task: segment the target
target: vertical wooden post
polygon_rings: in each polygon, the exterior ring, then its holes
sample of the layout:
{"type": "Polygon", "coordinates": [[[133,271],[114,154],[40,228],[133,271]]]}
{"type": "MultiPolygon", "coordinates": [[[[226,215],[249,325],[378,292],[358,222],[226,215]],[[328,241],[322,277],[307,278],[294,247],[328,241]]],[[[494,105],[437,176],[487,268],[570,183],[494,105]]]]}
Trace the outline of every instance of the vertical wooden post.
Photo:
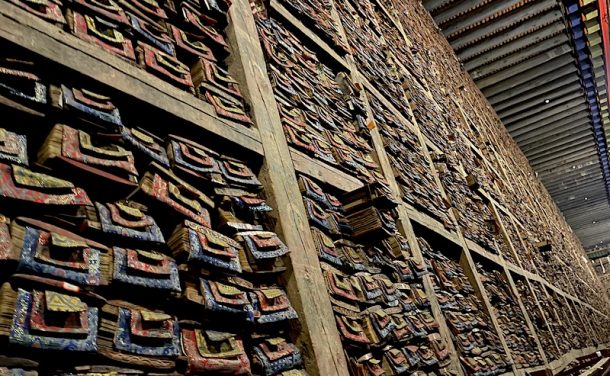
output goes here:
{"type": "MultiPolygon", "coordinates": [[[[545,365],[548,365],[548,360],[540,342],[539,338],[526,310],[509,270],[504,261],[502,267],[512,291],[516,298],[521,311],[534,338],[539,352],[542,356],[545,365]]],[[[490,206],[495,217],[498,223],[503,237],[515,259],[520,263],[518,256],[516,252],[496,206],[492,202],[490,206]]]]}
{"type": "MultiPolygon", "coordinates": [[[[400,188],[394,176],[393,170],[385,150],[383,141],[378,129],[375,125],[372,111],[367,94],[362,92],[362,98],[364,101],[367,111],[367,122],[372,125],[370,133],[375,155],[377,160],[395,198],[398,202],[402,202],[400,188]]],[[[432,285],[431,276],[425,275],[422,280],[425,293],[429,299],[433,316],[439,324],[439,333],[447,345],[450,354],[451,364],[450,369],[457,375],[463,374],[451,335],[432,285]]],[[[406,237],[413,252],[413,256],[418,263],[423,262],[423,256],[419,247],[416,236],[404,205],[400,204],[397,209],[398,215],[398,227],[401,233],[406,237]]],[[[347,55],[347,61],[351,68],[351,77],[355,82],[359,82],[360,76],[353,56],[347,55]]],[[[347,40],[344,29],[337,11],[332,1],[332,13],[333,17],[339,26],[339,33],[344,40],[347,40]]],[[[416,133],[421,143],[421,136],[420,131],[416,133]]]]}
{"type": "Polygon", "coordinates": [[[513,365],[511,366],[512,372],[516,372],[513,359],[496,316],[493,308],[488,297],[479,275],[476,269],[476,265],[460,231],[458,234],[462,242],[463,251],[460,259],[460,263],[465,273],[469,278],[472,285],[477,295],[483,303],[485,311],[486,311],[492,323],[492,326],[498,335],[504,351],[513,365]]]}
{"type": "Polygon", "coordinates": [[[540,302],[538,298],[534,292],[533,287],[530,281],[527,277],[523,277],[526,284],[526,288],[528,289],[536,304],[536,306],[540,313],[544,321],[544,325],[549,333],[554,346],[557,352],[559,352],[559,347],[557,343],[556,339],[551,326],[549,323],[549,319],[542,308],[540,302]]]}
{"type": "Polygon", "coordinates": [[[536,330],[531,320],[520,295],[513,280],[510,272],[506,266],[504,266],[503,269],[504,274],[506,275],[509,286],[516,298],[520,309],[525,319],[527,325],[536,343],[537,348],[542,357],[544,365],[547,366],[549,362],[547,358],[540,340],[536,330]]]}
{"type": "Polygon", "coordinates": [[[236,60],[230,66],[231,73],[245,82],[244,95],[251,106],[251,114],[260,131],[265,157],[260,179],[264,184],[269,195],[268,199],[276,209],[277,223],[276,230],[284,240],[291,251],[287,261],[286,284],[288,295],[299,315],[300,327],[296,340],[304,354],[306,370],[313,375],[331,376],[348,374],[347,365],[328,294],[322,274],[317,251],[310,231],[305,209],[298,186],[290,153],[283,130],[272,87],[268,75],[264,58],[251,8],[247,0],[234,0],[229,14],[232,25],[229,39],[236,50],[233,55],[236,60]]]}

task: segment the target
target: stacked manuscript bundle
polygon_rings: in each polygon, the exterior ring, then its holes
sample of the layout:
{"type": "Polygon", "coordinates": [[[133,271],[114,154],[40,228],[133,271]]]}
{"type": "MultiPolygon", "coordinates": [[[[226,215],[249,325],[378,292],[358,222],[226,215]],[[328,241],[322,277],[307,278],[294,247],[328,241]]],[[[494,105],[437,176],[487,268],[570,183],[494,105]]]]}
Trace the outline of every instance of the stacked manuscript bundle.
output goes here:
{"type": "Polygon", "coordinates": [[[273,210],[262,197],[262,186],[249,164],[205,147],[184,134],[169,134],[162,127],[144,127],[132,118],[122,117],[121,100],[107,95],[103,88],[50,81],[53,77],[31,73],[43,71],[37,61],[24,55],[3,59],[2,94],[14,104],[1,109],[11,116],[0,131],[0,202],[3,214],[0,218],[0,266],[3,272],[0,294],[0,345],[3,353],[11,357],[10,369],[75,374],[94,374],[114,372],[121,374],[220,374],[301,375],[302,355],[288,337],[289,322],[298,317],[277,279],[285,269],[281,258],[290,251],[269,226],[268,213],[273,210]],[[32,109],[41,112],[41,119],[23,126],[32,109]]]}

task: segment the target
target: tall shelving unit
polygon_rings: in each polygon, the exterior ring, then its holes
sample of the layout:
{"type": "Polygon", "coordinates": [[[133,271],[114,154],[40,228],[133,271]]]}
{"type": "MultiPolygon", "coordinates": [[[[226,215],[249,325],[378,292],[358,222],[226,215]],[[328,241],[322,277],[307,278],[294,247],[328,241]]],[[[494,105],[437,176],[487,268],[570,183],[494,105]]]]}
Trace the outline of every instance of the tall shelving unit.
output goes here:
{"type": "MultiPolygon", "coordinates": [[[[565,233],[568,251],[575,259],[583,253],[566,223],[557,223],[558,210],[525,163],[525,159],[467,76],[455,76],[453,82],[436,81],[443,76],[431,75],[423,83],[401,62],[396,65],[399,74],[419,82],[429,100],[435,100],[429,86],[444,90],[454,107],[447,110],[457,124],[453,142],[462,143],[478,158],[479,164],[495,177],[495,185],[471,187],[493,215],[498,242],[504,242],[509,255],[494,253],[465,237],[454,210],[448,210],[449,227],[427,213],[404,202],[369,102],[373,97],[415,134],[441,197],[449,207],[451,202],[437,170],[442,157],[448,150],[425,136],[414,112],[401,113],[359,69],[352,55],[339,53],[278,0],[271,0],[266,5],[269,12],[298,33],[302,43],[321,55],[339,70],[348,73],[363,90],[375,159],[389,185],[394,199],[400,202],[397,210],[399,230],[407,239],[417,261],[423,262],[424,258],[418,244],[416,227],[423,228],[459,250],[460,263],[484,306],[507,354],[511,354],[477,268],[477,260],[484,260],[482,268],[492,267],[504,275],[542,355],[543,364],[531,370],[559,370],[577,357],[597,351],[606,339],[604,335],[610,328],[606,299],[594,307],[571,282],[567,275],[562,286],[547,279],[532,260],[523,258],[536,244],[523,233],[528,231],[524,218],[497,199],[506,195],[518,196],[527,210],[534,215],[551,212],[546,223],[552,234],[565,233]],[[540,338],[540,331],[548,332],[551,344],[558,348],[558,332],[565,325],[576,325],[582,329],[578,334],[594,340],[553,360],[540,338]],[[548,311],[544,305],[550,298],[562,303],[560,316],[552,306],[548,311]],[[476,139],[470,139],[469,122],[480,131],[476,139]],[[467,88],[468,95],[456,94],[459,88],[467,88]],[[516,283],[529,293],[523,296],[516,283]]],[[[297,174],[303,174],[340,192],[348,192],[363,186],[362,182],[348,173],[293,148],[286,141],[251,7],[247,0],[234,0],[229,12],[228,39],[233,49],[229,69],[240,84],[256,127],[246,128],[219,118],[210,105],[132,66],[119,58],[81,40],[5,1],[0,1],[0,38],[20,46],[67,69],[75,71],[114,90],[152,106],[191,127],[204,145],[219,140],[228,148],[260,164],[259,178],[265,187],[267,199],[274,208],[275,230],[290,249],[285,283],[289,298],[299,314],[299,321],[293,325],[295,342],[303,351],[307,371],[313,375],[348,375],[348,368],[307,218],[306,210],[300,198],[297,174]]],[[[409,9],[420,9],[420,14],[401,12],[400,1],[369,0],[375,15],[396,29],[399,43],[408,48],[417,45],[424,49],[433,41],[438,43],[438,34],[426,40],[416,40],[419,34],[406,34],[411,25],[403,24],[404,17],[420,17],[423,7],[414,0],[402,5],[409,9]]],[[[432,275],[423,276],[424,290],[430,300],[433,315],[440,325],[439,332],[452,350],[452,365],[456,373],[462,374],[450,331],[434,291],[432,275]]],[[[334,3],[343,0],[327,1],[341,39],[349,41],[334,3]]],[[[471,166],[460,165],[463,180],[472,175],[471,166]]],[[[423,23],[421,33],[436,34],[429,21],[423,23]]],[[[512,366],[512,373],[521,374],[526,370],[512,366]]],[[[598,288],[585,281],[578,281],[591,290],[598,288]]],[[[573,267],[558,259],[562,269],[573,267]]],[[[426,60],[420,49],[419,62],[426,60]]],[[[411,98],[403,100],[413,108],[411,98]]],[[[577,270],[571,275],[580,278],[577,270]]]]}

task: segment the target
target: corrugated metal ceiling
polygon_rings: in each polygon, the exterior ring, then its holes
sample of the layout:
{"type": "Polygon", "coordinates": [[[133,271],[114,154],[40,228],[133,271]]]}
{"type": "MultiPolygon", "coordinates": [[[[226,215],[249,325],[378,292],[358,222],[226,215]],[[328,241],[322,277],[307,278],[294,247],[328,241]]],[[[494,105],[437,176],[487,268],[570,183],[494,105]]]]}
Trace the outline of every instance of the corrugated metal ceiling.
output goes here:
{"type": "Polygon", "coordinates": [[[429,11],[462,62],[521,148],[586,248],[610,243],[610,205],[608,199],[609,171],[606,138],[602,125],[608,121],[608,114],[604,58],[597,0],[567,0],[573,3],[550,0],[424,0],[423,4],[429,11]]]}

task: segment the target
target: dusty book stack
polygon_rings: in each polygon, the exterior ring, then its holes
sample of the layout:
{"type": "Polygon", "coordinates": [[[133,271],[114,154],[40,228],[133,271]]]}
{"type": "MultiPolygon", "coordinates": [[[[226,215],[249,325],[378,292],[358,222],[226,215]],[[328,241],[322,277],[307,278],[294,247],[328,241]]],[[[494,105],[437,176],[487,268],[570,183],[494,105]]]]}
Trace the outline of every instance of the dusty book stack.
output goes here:
{"type": "Polygon", "coordinates": [[[606,345],[610,333],[609,304],[596,277],[581,260],[582,248],[516,147],[458,63],[418,1],[378,0],[232,0],[52,0],[44,2],[0,0],[0,112],[4,117],[0,131],[0,283],[0,363],[0,371],[51,374],[118,374],[362,375],[488,375],[559,368],[606,345]]]}

